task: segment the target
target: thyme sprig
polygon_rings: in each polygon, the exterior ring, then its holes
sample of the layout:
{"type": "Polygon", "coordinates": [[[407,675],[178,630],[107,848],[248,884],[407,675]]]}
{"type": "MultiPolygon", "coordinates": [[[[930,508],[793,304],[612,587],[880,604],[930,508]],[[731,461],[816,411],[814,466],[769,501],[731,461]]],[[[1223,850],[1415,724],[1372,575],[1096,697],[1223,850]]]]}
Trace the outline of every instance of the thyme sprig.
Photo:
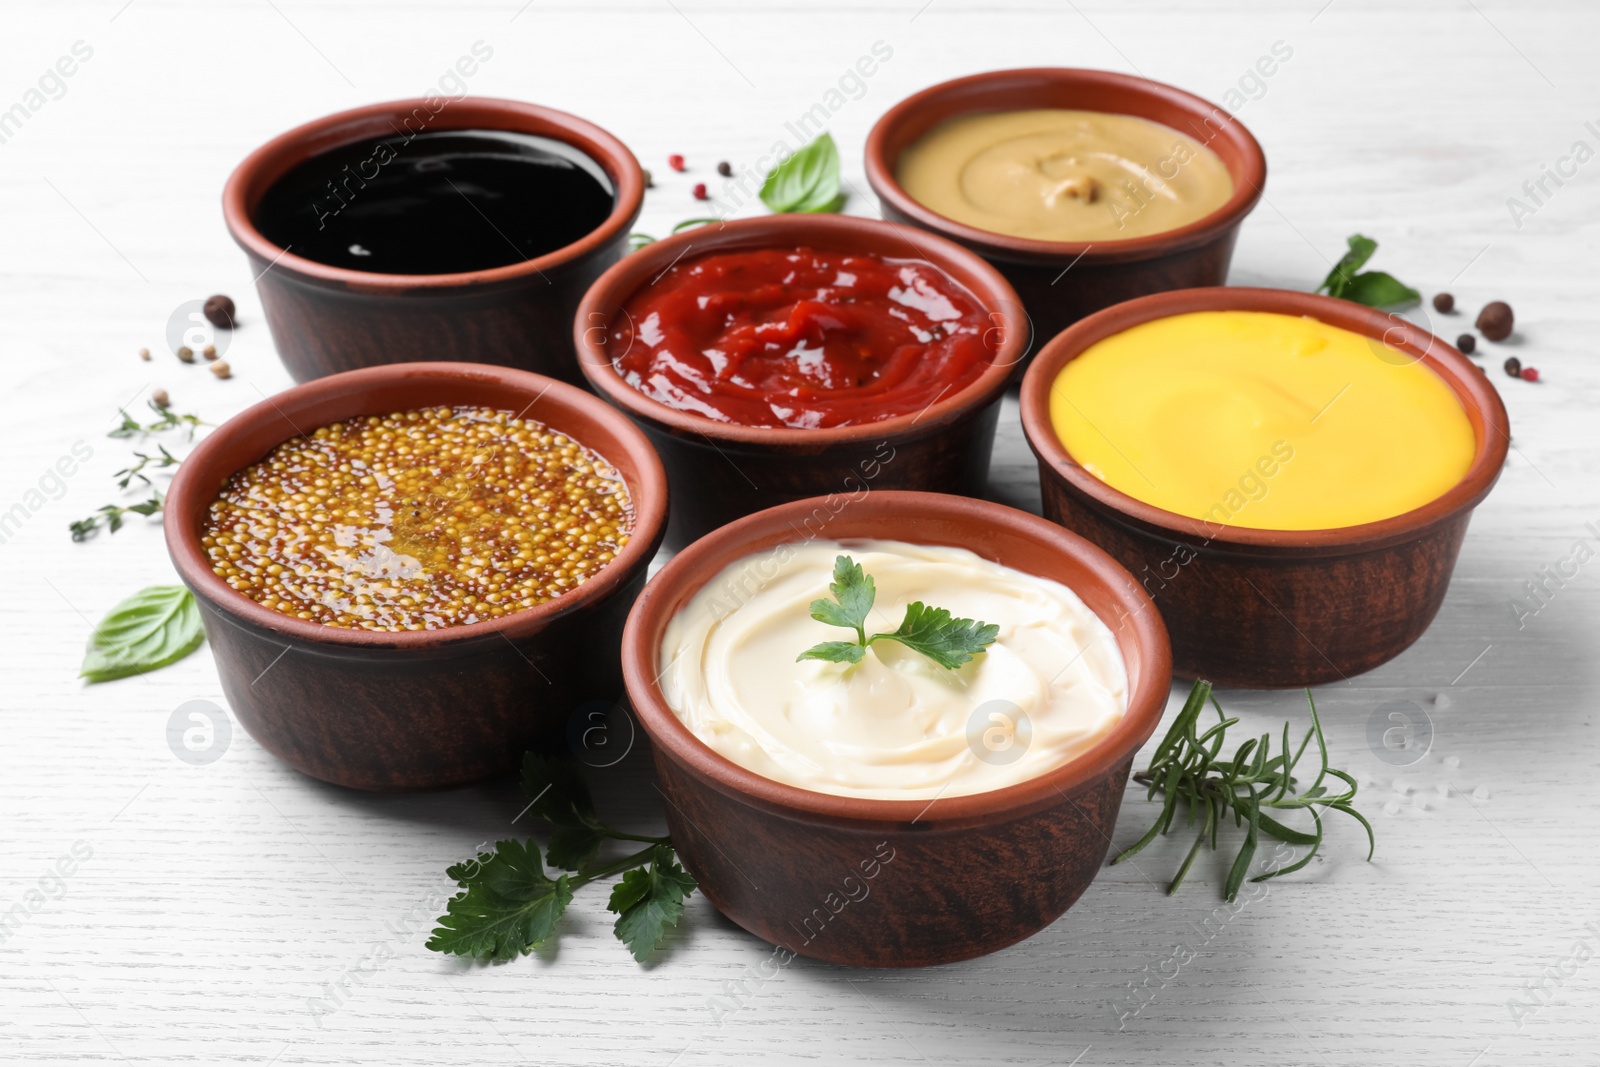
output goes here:
{"type": "Polygon", "coordinates": [[[159,455],[152,456],[138,451],[133,453],[136,461],[128,467],[118,471],[113,475],[117,480],[118,487],[126,490],[136,478],[145,485],[152,484],[150,478],[142,472],[147,468],[162,469],[176,466],[181,461],[171,454],[164,445],[158,444],[159,455]]]}
{"type": "Polygon", "coordinates": [[[1288,722],[1282,729],[1282,753],[1270,755],[1271,735],[1266,733],[1241,743],[1231,760],[1219,760],[1227,730],[1240,720],[1226,717],[1211,694],[1212,684],[1201,679],[1195,683],[1185,704],[1153,756],[1150,766],[1133,777],[1148,786],[1148,799],[1163,793],[1162,811],[1146,835],[1115,857],[1112,864],[1129,858],[1172,829],[1180,802],[1187,810],[1186,827],[1201,823],[1197,839],[1167,890],[1176,893],[1204,844],[1217,849],[1219,828],[1231,813],[1235,827],[1244,826],[1247,835],[1225,881],[1224,898],[1233,902],[1251,866],[1261,833],[1294,846],[1309,846],[1309,851],[1296,862],[1250,879],[1259,882],[1304,868],[1316,854],[1324,836],[1321,811],[1339,811],[1359,821],[1369,837],[1369,862],[1375,848],[1374,828],[1352,805],[1358,786],[1350,774],[1329,766],[1327,748],[1310,690],[1306,690],[1312,724],[1297,749],[1291,749],[1288,722]],[[1299,793],[1293,772],[1314,737],[1321,765],[1311,787],[1299,793]],[[1284,825],[1267,812],[1303,810],[1310,814],[1315,832],[1308,833],[1284,825]],[[1216,710],[1220,721],[1201,734],[1198,720],[1208,701],[1216,710]],[[1335,794],[1324,784],[1332,776],[1349,787],[1335,794]]]}
{"type": "Polygon", "coordinates": [[[176,412],[169,407],[163,407],[150,400],[146,404],[159,417],[150,423],[141,423],[123,408],[118,409],[123,421],[106,435],[112,438],[126,438],[148,436],[182,427],[188,429],[188,439],[192,440],[197,429],[208,425],[196,415],[176,412]]]}
{"type": "Polygon", "coordinates": [[[110,533],[116,533],[122,526],[126,515],[133,514],[147,517],[161,512],[164,507],[164,496],[159,491],[146,500],[130,505],[107,504],[88,517],[68,523],[73,542],[81,542],[93,536],[103,527],[110,533]]]}

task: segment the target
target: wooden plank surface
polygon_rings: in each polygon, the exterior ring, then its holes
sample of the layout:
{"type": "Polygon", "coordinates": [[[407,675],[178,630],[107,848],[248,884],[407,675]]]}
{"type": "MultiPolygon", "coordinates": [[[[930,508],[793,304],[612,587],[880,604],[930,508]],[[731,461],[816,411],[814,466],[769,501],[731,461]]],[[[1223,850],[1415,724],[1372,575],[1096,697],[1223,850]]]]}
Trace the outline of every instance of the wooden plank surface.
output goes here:
{"type": "MultiPolygon", "coordinates": [[[[1600,562],[1589,563],[1520,629],[1509,601],[1600,521],[1600,367],[1596,361],[1600,162],[1588,161],[1518,221],[1506,203],[1600,127],[1600,10],[1580,2],[1006,3],[507,3],[110,0],[8,4],[0,40],[0,111],[21,100],[77,41],[93,51],[0,146],[0,347],[11,382],[0,394],[0,512],[23,502],[27,519],[0,544],[4,757],[0,778],[0,911],[44,897],[0,947],[0,1059],[7,1063],[508,1064],[1426,1064],[1600,1064],[1600,919],[1596,716],[1600,562]],[[1243,227],[1231,282],[1312,288],[1356,230],[1381,241],[1377,265],[1430,292],[1449,287],[1468,313],[1435,324],[1453,337],[1487,299],[1512,301],[1520,333],[1483,359],[1492,369],[1511,351],[1546,375],[1536,387],[1495,375],[1511,413],[1516,449],[1472,527],[1443,612],[1417,647],[1381,669],[1318,693],[1335,763],[1358,774],[1380,847],[1367,865],[1354,826],[1334,824],[1323,858],[1232,912],[1217,899],[1226,859],[1203,859],[1178,897],[1161,891],[1183,848],[1169,842],[1102,874],[1069,915],[1025,944],[968,964],[895,974],[793,962],[721,1017],[711,1006],[770,951],[720,918],[699,896],[659,962],[638,968],[613,939],[599,893],[580,894],[555,948],[503,967],[473,968],[422,950],[446,889],[444,866],[504,834],[521,805],[510,783],[421,797],[356,796],[298,777],[236,730],[220,760],[191,767],[167,747],[168,716],[190,699],[224,702],[207,653],[142,679],[86,688],[74,678],[89,624],[134,588],[172,579],[157,527],[137,521],[114,537],[72,545],[65,524],[111,500],[127,446],[104,437],[116,409],[155,385],[214,422],[285,386],[243,260],[220,225],[219,190],[231,166],[263,139],[323,112],[424,91],[479,39],[494,49],[469,91],[538,101],[588,116],[624,138],[658,177],[640,228],[657,233],[700,209],[687,190],[721,159],[751,163],[879,40],[894,54],[832,117],[857,213],[872,214],[859,154],[871,121],[906,94],[948,76],[1013,65],[1083,65],[1137,71],[1220,100],[1233,89],[1270,159],[1267,199],[1243,227]],[[163,353],[172,309],[218,290],[235,296],[244,322],[227,353],[237,377],[224,383],[163,353]],[[1429,756],[1405,769],[1382,763],[1366,739],[1375,710],[1410,700],[1434,730],[1429,756]],[[79,442],[93,454],[59,485],[47,472],[79,442]],[[1248,72],[1280,40],[1293,54],[1264,80],[1248,72]],[[693,173],[670,174],[667,153],[688,155],[693,173]],[[65,854],[77,865],[59,884],[47,875],[65,854]],[[1516,1020],[1510,999],[1541,1005],[1516,1020]]],[[[637,752],[595,781],[607,809],[640,828],[661,823],[646,760],[637,752]]],[[[994,498],[1037,509],[1036,473],[1008,399],[991,481],[994,498]]],[[[1294,694],[1222,694],[1262,729],[1302,711],[1294,694]]],[[[1115,836],[1131,843],[1153,812],[1131,792],[1115,836]]]]}

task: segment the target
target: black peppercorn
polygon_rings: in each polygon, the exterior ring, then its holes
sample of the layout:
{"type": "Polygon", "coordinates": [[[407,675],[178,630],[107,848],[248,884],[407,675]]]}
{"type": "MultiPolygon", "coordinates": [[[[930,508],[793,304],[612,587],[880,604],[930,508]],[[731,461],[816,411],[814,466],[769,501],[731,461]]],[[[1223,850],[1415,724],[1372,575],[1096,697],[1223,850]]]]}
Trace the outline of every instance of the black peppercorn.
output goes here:
{"type": "Polygon", "coordinates": [[[1447,292],[1442,292],[1435,295],[1432,302],[1436,311],[1447,314],[1453,311],[1454,307],[1454,299],[1453,295],[1447,292]]]}
{"type": "Polygon", "coordinates": [[[1494,301],[1485,306],[1477,318],[1475,325],[1486,338],[1492,341],[1502,341],[1512,333],[1514,319],[1511,307],[1503,301],[1494,301]]]}
{"type": "Polygon", "coordinates": [[[1503,366],[1507,375],[1514,378],[1520,378],[1522,369],[1520,361],[1517,357],[1512,356],[1505,361],[1503,366]]]}
{"type": "Polygon", "coordinates": [[[1476,345],[1476,340],[1473,335],[1464,333],[1457,338],[1456,345],[1459,351],[1466,355],[1470,355],[1474,352],[1476,345]]]}
{"type": "Polygon", "coordinates": [[[716,170],[719,175],[725,177],[731,177],[733,173],[731,164],[726,161],[721,161],[716,165],[716,170]]]}

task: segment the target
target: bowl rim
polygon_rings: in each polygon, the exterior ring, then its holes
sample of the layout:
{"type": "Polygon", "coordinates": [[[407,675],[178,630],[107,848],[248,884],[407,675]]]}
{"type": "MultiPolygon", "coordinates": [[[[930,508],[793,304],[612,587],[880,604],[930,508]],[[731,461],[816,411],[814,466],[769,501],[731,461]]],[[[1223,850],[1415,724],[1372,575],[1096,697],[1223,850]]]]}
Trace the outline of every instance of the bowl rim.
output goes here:
{"type": "MultiPolygon", "coordinates": [[[[918,224],[1002,260],[1105,263],[1144,259],[1206,245],[1240,223],[1262,197],[1267,177],[1266,157],[1258,141],[1235,115],[1191,92],[1152,79],[1094,68],[1032,67],[982,72],[937,83],[908,96],[881,115],[868,134],[865,147],[865,168],[869,185],[889,207],[918,224]],[[1221,122],[1221,130],[1198,143],[1206,145],[1219,138],[1228,140],[1239,154],[1239,166],[1223,158],[1235,185],[1231,197],[1216,210],[1186,225],[1144,236],[1088,242],[1052,241],[997,233],[966,224],[935,212],[910,196],[899,183],[886,146],[897,128],[920,110],[946,99],[1036,88],[1046,84],[1074,88],[1089,86],[1117,91],[1124,95],[1159,99],[1182,110],[1204,125],[1213,119],[1221,122]]],[[[951,113],[996,110],[979,104],[951,113]]]]}
{"type": "Polygon", "coordinates": [[[899,224],[854,216],[830,214],[782,214],[718,222],[685,230],[645,246],[608,268],[585,292],[574,319],[574,340],[582,373],[595,391],[637,418],[680,435],[779,450],[810,450],[831,445],[931,433],[970,411],[984,408],[1003,393],[1031,346],[1031,321],[1011,284],[982,257],[942,237],[899,224]],[[879,253],[894,258],[920,257],[970,292],[1003,332],[997,352],[980,375],[966,386],[936,400],[917,414],[818,429],[743,425],[719,421],[670,407],[632,388],[617,372],[605,348],[610,325],[625,303],[698,246],[695,258],[740,249],[779,247],[809,247],[827,250],[829,242],[864,237],[877,239],[900,251],[879,253]]]}
{"type": "Polygon", "coordinates": [[[376,293],[494,284],[535,277],[592,254],[627,233],[643,208],[644,171],[624,142],[596,124],[560,110],[503,98],[470,96],[449,102],[435,114],[421,97],[370,104],[325,115],[289,129],[255,148],[236,166],[226,181],[222,198],[224,221],[232,237],[245,251],[270,263],[268,270],[284,268],[323,284],[376,293]],[[250,215],[266,189],[290,168],[318,154],[394,129],[394,119],[411,116],[420,107],[433,115],[425,132],[484,129],[532,134],[558,140],[583,152],[607,173],[615,187],[615,203],[606,220],[579,240],[533,259],[483,270],[434,274],[396,274],[361,271],[320,263],[277,245],[260,232],[250,215]]]}
{"type": "Polygon", "coordinates": [[[1109,554],[1085,539],[1041,517],[989,501],[930,492],[875,490],[851,505],[853,515],[904,525],[921,516],[1000,526],[1076,559],[1125,612],[1118,620],[1101,619],[1118,639],[1119,648],[1138,647],[1144,668],[1135,688],[1131,679],[1126,712],[1114,728],[1073,761],[997,790],[933,799],[890,800],[839,796],[772,780],[729,760],[697,738],[666,704],[655,667],[661,638],[674,609],[726,566],[752,553],[753,542],[784,544],[783,532],[795,530],[794,522],[810,515],[822,498],[809,498],[753,513],[708,534],[674,556],[649,583],[629,614],[622,639],[622,669],[627,696],[661,759],[665,754],[726,795],[781,816],[858,826],[919,823],[928,829],[995,824],[1059,804],[1132,759],[1163,719],[1171,688],[1171,649],[1165,625],[1146,591],[1109,554]],[[1121,638],[1124,621],[1128,627],[1126,643],[1121,638]]]}
{"type": "Polygon", "coordinates": [[[1398,315],[1331,297],[1291,290],[1243,287],[1208,287],[1164,292],[1131,299],[1086,317],[1053,338],[1039,351],[1025,376],[1019,398],[1023,430],[1043,472],[1048,468],[1077,497],[1123,521],[1170,538],[1245,549],[1331,555],[1373,549],[1416,538],[1425,529],[1475,507],[1492,488],[1505,461],[1510,442],[1508,417],[1503,402],[1485,372],[1445,341],[1398,315]],[[1076,462],[1054,432],[1048,404],[1055,380],[1065,366],[1098,341],[1148,321],[1191,312],[1222,310],[1258,311],[1306,317],[1359,334],[1413,356],[1444,381],[1461,404],[1476,436],[1472,463],[1455,486],[1429,502],[1401,514],[1359,525],[1311,530],[1277,530],[1213,525],[1143,502],[1098,479],[1076,462]]]}
{"type": "MultiPolygon", "coordinates": [[[[658,456],[641,431],[615,409],[575,386],[531,372],[502,366],[448,362],[410,362],[363,368],[322,377],[269,396],[222,423],[198,443],[172,478],[166,498],[164,532],[170,557],[182,580],[196,595],[224,613],[298,643],[337,649],[425,650],[500,636],[509,640],[537,633],[559,618],[578,612],[610,596],[650,564],[666,528],[667,480],[658,456]],[[294,415],[340,394],[360,397],[407,381],[427,382],[437,388],[465,382],[500,389],[529,400],[523,414],[549,395],[616,437],[639,473],[637,483],[627,482],[636,520],[628,544],[597,574],[568,593],[496,619],[433,630],[386,632],[323,625],[293,617],[262,605],[229,586],[212,569],[200,545],[198,527],[177,517],[202,513],[226,480],[239,469],[218,459],[238,436],[288,423],[303,436],[305,430],[294,425],[294,415]]],[[[562,431],[589,448],[578,432],[562,431]]],[[[608,462],[616,465],[616,455],[605,455],[608,462]]],[[[391,414],[393,409],[366,413],[391,414]]]]}

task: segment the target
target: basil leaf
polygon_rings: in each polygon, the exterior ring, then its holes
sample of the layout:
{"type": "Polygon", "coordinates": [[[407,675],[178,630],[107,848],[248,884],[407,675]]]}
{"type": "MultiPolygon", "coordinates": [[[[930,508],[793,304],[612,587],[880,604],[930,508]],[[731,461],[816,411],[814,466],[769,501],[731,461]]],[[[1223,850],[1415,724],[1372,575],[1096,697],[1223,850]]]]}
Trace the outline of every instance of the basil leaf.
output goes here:
{"type": "Polygon", "coordinates": [[[1344,299],[1371,307],[1384,307],[1420,301],[1420,292],[1405,285],[1389,274],[1379,271],[1369,271],[1354,276],[1339,295],[1344,299]]]}
{"type": "Polygon", "coordinates": [[[146,588],[119,603],[98,625],[89,640],[80,675],[92,683],[112,680],[161,668],[187,656],[198,648],[205,638],[195,598],[186,587],[167,585],[146,588]]]}
{"type": "Polygon", "coordinates": [[[836,145],[828,133],[823,134],[780,163],[767,175],[759,194],[762,201],[775,213],[820,213],[837,211],[844,201],[839,182],[840,162],[836,145]]]}
{"type": "Polygon", "coordinates": [[[1332,269],[1317,291],[1326,290],[1329,295],[1337,298],[1342,297],[1359,268],[1367,262],[1377,249],[1377,241],[1356,233],[1347,239],[1348,250],[1340,260],[1332,269]]]}

